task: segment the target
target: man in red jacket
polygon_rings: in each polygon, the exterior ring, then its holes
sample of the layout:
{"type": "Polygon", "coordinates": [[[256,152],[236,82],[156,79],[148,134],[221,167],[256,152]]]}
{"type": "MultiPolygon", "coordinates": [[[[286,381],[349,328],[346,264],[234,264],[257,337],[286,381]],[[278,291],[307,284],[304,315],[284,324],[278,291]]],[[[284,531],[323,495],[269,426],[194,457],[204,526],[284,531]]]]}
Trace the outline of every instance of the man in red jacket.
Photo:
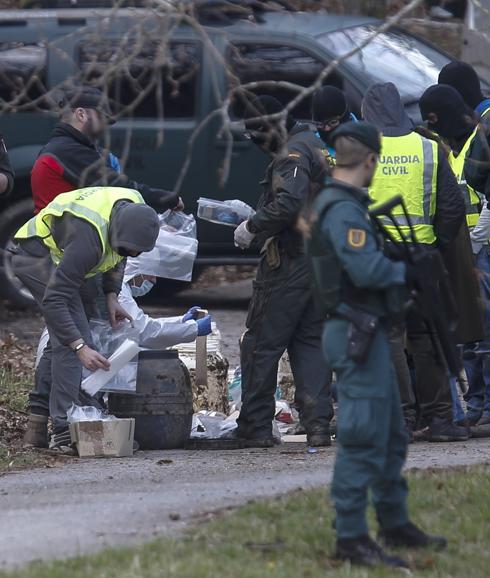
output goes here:
{"type": "Polygon", "coordinates": [[[109,125],[115,122],[104,96],[100,90],[90,87],[79,87],[67,93],[60,103],[61,113],[60,121],[56,126],[48,142],[41,151],[34,165],[31,175],[31,184],[36,214],[59,194],[81,188],[104,185],[135,189],[140,192],[147,203],[160,213],[168,209],[181,210],[184,205],[178,194],[135,182],[125,175],[118,172],[108,162],[108,155],[103,153],[97,146],[97,141],[109,125]]]}

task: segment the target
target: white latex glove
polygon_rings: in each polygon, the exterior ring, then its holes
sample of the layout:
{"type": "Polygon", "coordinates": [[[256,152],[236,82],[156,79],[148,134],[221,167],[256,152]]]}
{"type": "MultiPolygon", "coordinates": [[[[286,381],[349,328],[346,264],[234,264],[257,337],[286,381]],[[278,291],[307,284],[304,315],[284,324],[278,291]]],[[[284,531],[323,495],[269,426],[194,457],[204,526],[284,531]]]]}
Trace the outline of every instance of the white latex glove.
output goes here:
{"type": "Polygon", "coordinates": [[[255,235],[248,230],[247,225],[248,221],[244,221],[235,229],[234,236],[234,242],[235,246],[244,249],[249,248],[252,242],[255,237],[255,235]]]}

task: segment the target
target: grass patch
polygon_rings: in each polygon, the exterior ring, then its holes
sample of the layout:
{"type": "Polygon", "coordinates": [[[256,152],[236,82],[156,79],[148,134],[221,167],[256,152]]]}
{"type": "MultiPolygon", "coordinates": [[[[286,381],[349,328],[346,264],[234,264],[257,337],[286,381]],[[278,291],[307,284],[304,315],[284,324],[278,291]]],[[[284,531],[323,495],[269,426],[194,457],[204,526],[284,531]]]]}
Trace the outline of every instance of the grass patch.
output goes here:
{"type": "Polygon", "coordinates": [[[19,448],[13,448],[0,444],[0,474],[10,471],[31,468],[46,465],[46,458],[35,450],[26,450],[19,448]]]}
{"type": "Polygon", "coordinates": [[[0,406],[13,412],[26,412],[28,399],[28,395],[29,391],[32,387],[32,381],[25,375],[19,375],[10,369],[2,367],[0,370],[0,406]]]}
{"type": "Polygon", "coordinates": [[[21,345],[13,335],[10,335],[0,341],[0,473],[14,469],[22,469],[46,464],[46,458],[36,451],[23,449],[21,441],[26,427],[28,394],[32,386],[34,375],[34,349],[27,345],[21,345]]]}
{"type": "MultiPolygon", "coordinates": [[[[331,526],[333,511],[325,496],[325,490],[296,492],[280,498],[251,504],[232,512],[221,515],[189,532],[182,540],[161,539],[142,546],[107,550],[97,555],[46,564],[35,564],[24,570],[11,573],[0,573],[1,578],[181,578],[320,578],[331,576],[337,578],[390,578],[397,574],[383,567],[372,570],[351,568],[332,559],[334,536],[331,526]]],[[[488,540],[490,525],[490,466],[438,471],[416,471],[409,474],[411,508],[413,519],[425,529],[447,536],[450,541],[449,549],[444,553],[421,552],[401,552],[414,567],[414,574],[428,578],[485,578],[489,577],[490,555],[488,540]]],[[[371,516],[373,532],[375,527],[371,516]]]]}

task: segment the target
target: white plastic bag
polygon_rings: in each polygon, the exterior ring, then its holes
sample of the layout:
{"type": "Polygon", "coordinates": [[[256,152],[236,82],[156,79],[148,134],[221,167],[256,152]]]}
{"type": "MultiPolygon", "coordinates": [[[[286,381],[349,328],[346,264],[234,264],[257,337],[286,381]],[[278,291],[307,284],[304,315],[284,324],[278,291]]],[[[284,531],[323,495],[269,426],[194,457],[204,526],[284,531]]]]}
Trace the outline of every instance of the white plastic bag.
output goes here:
{"type": "Polygon", "coordinates": [[[73,403],[71,407],[67,413],[67,420],[69,424],[73,423],[89,421],[108,421],[117,419],[115,416],[105,413],[100,409],[95,407],[89,406],[79,406],[73,403]]]}
{"type": "Polygon", "coordinates": [[[167,211],[159,216],[160,230],[155,247],[152,251],[144,253],[135,258],[128,258],[124,275],[125,282],[140,274],[184,281],[191,281],[194,262],[197,255],[198,243],[196,236],[196,223],[194,217],[181,212],[167,211]]]}

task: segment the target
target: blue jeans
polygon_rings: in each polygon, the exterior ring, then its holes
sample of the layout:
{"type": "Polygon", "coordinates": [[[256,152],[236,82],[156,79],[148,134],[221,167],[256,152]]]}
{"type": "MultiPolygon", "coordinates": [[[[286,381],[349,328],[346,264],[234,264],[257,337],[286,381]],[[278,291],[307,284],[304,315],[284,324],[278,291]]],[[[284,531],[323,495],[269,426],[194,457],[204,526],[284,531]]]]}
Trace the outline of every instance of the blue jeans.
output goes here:
{"type": "MultiPolygon", "coordinates": [[[[467,404],[468,414],[482,414],[486,417],[490,417],[490,355],[478,355],[475,359],[463,361],[468,380],[469,387],[467,392],[464,397],[467,404]]],[[[490,350],[490,246],[484,246],[478,254],[476,258],[476,266],[478,273],[484,309],[484,315],[485,337],[484,341],[479,344],[478,349],[485,350],[490,350]]]]}

